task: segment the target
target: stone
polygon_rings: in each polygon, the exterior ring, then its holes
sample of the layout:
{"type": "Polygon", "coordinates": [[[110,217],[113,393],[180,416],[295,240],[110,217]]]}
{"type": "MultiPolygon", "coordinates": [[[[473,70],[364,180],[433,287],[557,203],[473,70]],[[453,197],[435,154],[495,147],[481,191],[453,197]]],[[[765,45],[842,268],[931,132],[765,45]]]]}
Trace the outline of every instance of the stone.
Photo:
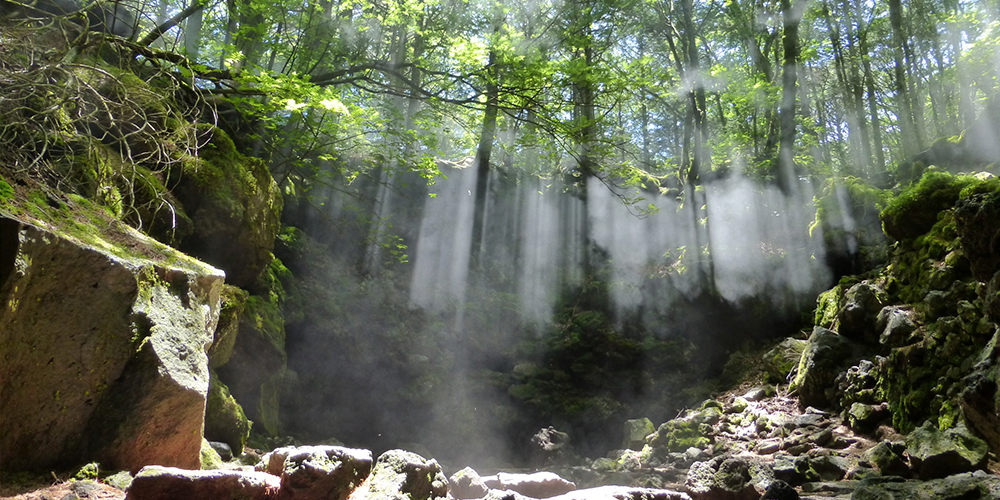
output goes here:
{"type": "Polygon", "coordinates": [[[711,445],[713,441],[711,433],[711,427],[707,424],[692,418],[700,413],[692,413],[684,417],[671,420],[660,425],[655,434],[651,435],[648,441],[652,448],[670,452],[683,452],[692,447],[703,449],[711,445]]]}
{"type": "Polygon", "coordinates": [[[874,431],[881,422],[891,417],[887,404],[871,405],[855,401],[847,411],[848,423],[849,427],[854,430],[859,432],[868,433],[874,431]]]}
{"type": "Polygon", "coordinates": [[[215,369],[228,363],[234,347],[239,329],[239,319],[243,315],[249,295],[247,291],[231,285],[225,284],[220,295],[220,313],[217,327],[215,331],[212,344],[209,349],[208,354],[211,368],[215,369]]]}
{"type": "Polygon", "coordinates": [[[888,348],[898,347],[904,345],[909,342],[913,333],[917,328],[914,318],[915,314],[911,308],[906,306],[886,306],[878,313],[876,329],[881,332],[878,339],[879,344],[888,348]]]}
{"type": "Polygon", "coordinates": [[[877,315],[888,302],[888,298],[885,292],[879,287],[873,284],[862,282],[853,286],[845,293],[842,306],[837,315],[838,325],[837,330],[839,334],[852,339],[874,343],[878,340],[876,328],[877,315]]]}
{"type": "Polygon", "coordinates": [[[985,442],[971,434],[962,423],[954,428],[941,431],[929,421],[914,431],[906,438],[906,452],[910,459],[912,469],[920,479],[942,478],[954,474],[973,471],[984,467],[987,459],[988,448],[985,442]]]}
{"type": "Polygon", "coordinates": [[[742,458],[722,456],[708,461],[696,462],[690,466],[685,482],[686,492],[695,500],[758,500],[760,495],[752,483],[748,462],[742,458]]]}
{"type": "Polygon", "coordinates": [[[0,217],[0,282],[0,365],[3,371],[0,381],[0,465],[5,471],[51,468],[61,463],[99,461],[105,468],[135,471],[151,463],[199,469],[202,431],[208,385],[208,359],[205,353],[217,323],[223,272],[173,250],[129,228],[121,228],[114,242],[105,239],[99,228],[72,235],[55,233],[15,219],[0,217]]]}
{"type": "Polygon", "coordinates": [[[211,441],[225,443],[230,449],[230,455],[241,455],[251,430],[251,423],[244,413],[242,407],[229,392],[228,387],[220,380],[214,370],[210,370],[210,380],[206,406],[204,436],[211,441]]]}
{"type": "Polygon", "coordinates": [[[293,500],[309,500],[315,498],[334,500],[344,500],[368,477],[372,469],[372,455],[369,450],[355,449],[336,446],[291,446],[278,448],[266,454],[257,467],[258,471],[265,472],[280,477],[282,499],[293,500]]]}
{"type": "Polygon", "coordinates": [[[802,354],[807,344],[807,340],[792,338],[786,338],[763,356],[763,366],[767,373],[769,380],[775,383],[786,383],[791,375],[793,370],[797,367],[802,354]]]}
{"type": "Polygon", "coordinates": [[[200,452],[201,460],[200,459],[201,469],[205,470],[222,469],[224,464],[220,454],[211,445],[207,440],[203,439],[200,452]]]}
{"type": "Polygon", "coordinates": [[[280,216],[284,200],[264,161],[239,154],[229,137],[221,129],[207,126],[199,130],[205,143],[200,149],[198,158],[189,162],[179,162],[168,174],[168,186],[184,206],[194,225],[194,232],[180,243],[180,250],[225,270],[229,284],[245,288],[251,287],[273,257],[274,240],[280,228],[280,216]]]}
{"type": "Polygon", "coordinates": [[[570,435],[550,426],[542,429],[533,435],[530,441],[532,457],[532,461],[537,464],[549,464],[557,462],[562,458],[572,453],[570,435]]]}
{"type": "Polygon", "coordinates": [[[761,500],[797,500],[800,498],[798,492],[790,485],[786,481],[775,480],[767,487],[764,493],[761,497],[761,500]]]}
{"type": "Polygon", "coordinates": [[[1000,372],[1000,329],[997,329],[987,346],[981,351],[969,373],[961,381],[962,390],[959,395],[959,401],[967,426],[980,437],[986,441],[991,451],[1000,455],[1000,390],[998,390],[998,372],[1000,372]]]}
{"type": "Polygon", "coordinates": [[[865,451],[863,458],[875,466],[883,476],[892,476],[909,477],[910,473],[909,467],[902,456],[906,446],[900,442],[882,441],[873,447],[865,451]]]}
{"type": "Polygon", "coordinates": [[[449,492],[451,496],[459,500],[472,499],[477,499],[485,497],[489,489],[483,480],[473,468],[469,467],[465,467],[451,476],[449,479],[449,492]]]}
{"type": "Polygon", "coordinates": [[[987,498],[998,498],[996,493],[1000,493],[1000,477],[979,472],[958,474],[943,478],[924,481],[902,481],[897,478],[868,478],[858,482],[856,488],[851,496],[852,500],[961,500],[987,498]]]}
{"type": "Polygon", "coordinates": [[[233,450],[227,443],[214,441],[209,441],[209,446],[219,454],[220,458],[224,461],[231,461],[234,457],[233,450]]]}
{"type": "Polygon", "coordinates": [[[798,391],[801,406],[824,406],[830,403],[833,396],[834,382],[840,370],[849,365],[853,359],[854,345],[850,340],[830,330],[820,327],[814,327],[813,332],[803,353],[795,379],[791,383],[790,388],[798,391]]]}
{"type": "Polygon", "coordinates": [[[575,483],[566,480],[554,473],[545,471],[528,474],[497,473],[500,489],[514,491],[526,496],[541,499],[561,495],[576,489],[575,483]]]}
{"type": "Polygon", "coordinates": [[[838,481],[844,478],[851,467],[851,463],[845,458],[833,455],[825,455],[808,458],[809,468],[817,473],[821,481],[838,481]]]}
{"type": "Polygon", "coordinates": [[[641,450],[646,443],[647,436],[654,433],[656,429],[650,418],[637,419],[627,420],[624,425],[624,436],[622,446],[623,449],[641,450]]]}
{"type": "Polygon", "coordinates": [[[448,492],[448,484],[439,464],[433,459],[427,460],[417,454],[401,450],[389,450],[378,457],[369,476],[348,498],[352,500],[423,500],[446,497],[448,492]]]}
{"type": "Polygon", "coordinates": [[[219,470],[203,471],[157,466],[149,466],[142,468],[132,481],[126,495],[126,500],[172,500],[176,499],[195,500],[217,500],[223,498],[229,498],[245,500],[270,500],[277,495],[280,487],[280,479],[270,474],[253,471],[219,470]]]}

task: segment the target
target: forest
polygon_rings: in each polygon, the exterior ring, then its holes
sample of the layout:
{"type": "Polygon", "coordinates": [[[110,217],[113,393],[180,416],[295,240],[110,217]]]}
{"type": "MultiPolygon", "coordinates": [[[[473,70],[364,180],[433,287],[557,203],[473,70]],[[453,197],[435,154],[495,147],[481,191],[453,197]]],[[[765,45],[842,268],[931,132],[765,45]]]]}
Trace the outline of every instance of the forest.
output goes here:
{"type": "MultiPolygon", "coordinates": [[[[997,380],[1000,265],[995,247],[1000,210],[1000,2],[945,0],[525,0],[117,0],[0,0],[0,305],[1,454],[3,470],[76,469],[87,461],[136,474],[142,466],[204,467],[207,442],[222,443],[246,466],[270,450],[309,443],[381,451],[399,449],[492,470],[555,467],[581,485],[613,484],[698,491],[690,482],[698,467],[720,470],[739,449],[761,456],[787,486],[859,478],[857,468],[928,481],[954,474],[996,473],[1000,445],[997,380]],[[923,433],[966,433],[990,450],[970,466],[930,466],[906,437],[923,433]],[[906,460],[904,473],[866,453],[881,446],[906,460]],[[161,451],[140,436],[177,427],[161,451]],[[64,352],[80,358],[39,374],[64,352]],[[799,444],[811,452],[778,465],[799,444]],[[172,383],[190,393],[165,398],[172,383]],[[833,455],[849,461],[828,471],[833,455]]],[[[754,496],[768,488],[754,478],[754,496]]]]}

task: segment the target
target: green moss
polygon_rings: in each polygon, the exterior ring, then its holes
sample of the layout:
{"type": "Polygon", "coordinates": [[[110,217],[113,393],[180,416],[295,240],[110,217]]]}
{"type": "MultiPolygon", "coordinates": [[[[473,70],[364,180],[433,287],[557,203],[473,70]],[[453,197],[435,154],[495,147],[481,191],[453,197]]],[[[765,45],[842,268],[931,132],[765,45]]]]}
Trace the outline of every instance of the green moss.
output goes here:
{"type": "Polygon", "coordinates": [[[655,449],[664,450],[668,452],[683,452],[692,447],[703,449],[711,445],[712,441],[710,435],[711,430],[710,426],[704,423],[700,423],[694,419],[674,419],[661,425],[650,442],[651,446],[655,449]]]}
{"type": "Polygon", "coordinates": [[[201,469],[204,470],[220,469],[224,466],[224,462],[218,452],[213,449],[207,440],[203,438],[202,440],[200,453],[201,469]]]}
{"type": "Polygon", "coordinates": [[[886,234],[898,240],[913,239],[929,231],[936,222],[941,211],[952,208],[963,192],[971,192],[982,188],[985,181],[970,175],[954,175],[929,168],[916,184],[906,188],[890,200],[882,212],[881,216],[886,234]]]}
{"type": "Polygon", "coordinates": [[[274,347],[284,354],[285,339],[284,322],[284,318],[278,306],[262,296],[249,296],[246,302],[245,311],[246,320],[250,322],[274,347]]]}
{"type": "Polygon", "coordinates": [[[0,203],[5,204],[14,198],[15,193],[12,187],[7,182],[0,178],[0,203]]]}
{"type": "Polygon", "coordinates": [[[825,328],[832,329],[837,317],[844,294],[847,287],[839,284],[829,290],[820,293],[817,299],[817,306],[814,313],[814,324],[825,328]]]}
{"type": "Polygon", "coordinates": [[[236,457],[242,453],[250,434],[252,423],[245,415],[242,407],[229,392],[228,387],[219,380],[214,371],[212,370],[206,407],[205,426],[205,434],[207,438],[228,444],[236,457]]]}
{"type": "Polygon", "coordinates": [[[82,467],[74,474],[73,479],[78,480],[94,480],[98,478],[100,467],[97,462],[92,462],[87,464],[82,467]]]}

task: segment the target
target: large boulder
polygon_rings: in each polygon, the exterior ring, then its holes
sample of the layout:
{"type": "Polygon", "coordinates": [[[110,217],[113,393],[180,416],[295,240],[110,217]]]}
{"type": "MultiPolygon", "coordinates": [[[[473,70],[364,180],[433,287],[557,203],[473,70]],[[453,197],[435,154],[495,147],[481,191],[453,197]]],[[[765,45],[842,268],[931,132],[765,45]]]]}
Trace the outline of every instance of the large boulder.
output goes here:
{"type": "Polygon", "coordinates": [[[423,500],[446,497],[448,493],[448,482],[439,465],[434,459],[427,460],[417,454],[401,450],[390,450],[379,456],[368,478],[349,496],[350,500],[423,500]]]}
{"type": "Polygon", "coordinates": [[[451,476],[449,479],[449,487],[451,496],[460,500],[473,499],[477,499],[485,497],[489,490],[481,476],[472,467],[465,467],[451,476]]]}
{"type": "Polygon", "coordinates": [[[529,474],[498,473],[497,478],[500,489],[514,491],[529,497],[544,499],[567,493],[576,489],[575,484],[551,472],[542,471],[529,474]]]}
{"type": "Polygon", "coordinates": [[[734,457],[718,457],[709,461],[695,462],[689,469],[685,483],[688,494],[695,500],[756,500],[760,498],[760,494],[753,484],[748,461],[742,458],[734,457]]]}
{"type": "Polygon", "coordinates": [[[263,457],[258,469],[281,477],[281,500],[309,500],[314,499],[345,500],[357,486],[367,478],[372,468],[372,453],[368,450],[356,449],[334,446],[303,446],[301,447],[284,447],[274,450],[263,457]]]}
{"type": "Polygon", "coordinates": [[[275,237],[280,228],[280,216],[283,204],[281,194],[265,163],[258,159],[244,156],[237,151],[231,139],[219,128],[204,126],[198,129],[203,143],[198,157],[178,162],[170,168],[167,185],[184,206],[194,225],[194,232],[179,245],[182,250],[226,271],[229,283],[245,288],[251,286],[271,260],[275,237]]]}
{"type": "Polygon", "coordinates": [[[228,470],[200,471],[158,466],[148,466],[139,471],[127,491],[126,500],[215,500],[224,499],[257,500],[271,500],[277,497],[281,482],[277,476],[261,472],[228,470]]]}
{"type": "Polygon", "coordinates": [[[828,405],[832,401],[834,394],[834,382],[839,372],[851,364],[854,358],[854,344],[848,339],[830,330],[817,326],[813,331],[803,352],[796,375],[790,387],[798,391],[801,406],[815,406],[820,407],[828,405]]]}
{"type": "Polygon", "coordinates": [[[942,478],[954,474],[973,471],[984,467],[987,461],[988,451],[986,443],[973,435],[961,424],[951,429],[941,431],[930,422],[926,423],[909,434],[906,440],[906,452],[909,456],[913,471],[922,479],[942,478]]]}
{"type": "MultiPolygon", "coordinates": [[[[0,213],[0,371],[0,453],[4,470],[45,469],[72,462],[100,461],[103,467],[136,470],[151,463],[198,469],[209,377],[207,351],[218,318],[219,296],[224,277],[222,272],[179,253],[124,226],[112,224],[103,230],[78,223],[60,226],[38,222],[28,223],[29,217],[5,217],[0,213]]],[[[71,207],[78,218],[86,207],[71,207]]]]}
{"type": "Polygon", "coordinates": [[[873,343],[877,341],[879,332],[876,332],[876,317],[889,300],[886,293],[876,285],[863,282],[850,287],[843,298],[843,305],[837,313],[838,333],[852,339],[866,341],[873,343]]]}
{"type": "Polygon", "coordinates": [[[624,435],[622,445],[623,449],[641,450],[646,443],[646,439],[649,435],[654,433],[656,429],[650,418],[643,418],[639,419],[633,419],[625,421],[623,432],[624,435]]]}

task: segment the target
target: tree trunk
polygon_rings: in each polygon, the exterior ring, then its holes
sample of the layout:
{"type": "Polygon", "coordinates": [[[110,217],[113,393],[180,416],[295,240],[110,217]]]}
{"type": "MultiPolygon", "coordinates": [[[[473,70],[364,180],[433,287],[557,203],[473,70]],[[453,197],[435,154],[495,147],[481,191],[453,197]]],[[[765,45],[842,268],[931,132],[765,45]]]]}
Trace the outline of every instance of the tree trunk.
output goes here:
{"type": "Polygon", "coordinates": [[[475,162],[477,173],[472,235],[471,256],[470,262],[474,265],[480,265],[479,259],[485,243],[487,188],[489,180],[491,156],[496,133],[498,110],[498,72],[496,66],[496,51],[491,49],[489,53],[486,71],[486,107],[475,162]]]}
{"type": "Polygon", "coordinates": [[[790,193],[797,180],[797,175],[794,160],[794,150],[796,134],[796,107],[798,83],[797,78],[797,69],[800,58],[799,33],[799,25],[807,0],[785,0],[781,0],[783,27],[782,45],[783,51],[782,96],[780,110],[781,115],[778,166],[778,184],[786,193],[790,193]]]}

